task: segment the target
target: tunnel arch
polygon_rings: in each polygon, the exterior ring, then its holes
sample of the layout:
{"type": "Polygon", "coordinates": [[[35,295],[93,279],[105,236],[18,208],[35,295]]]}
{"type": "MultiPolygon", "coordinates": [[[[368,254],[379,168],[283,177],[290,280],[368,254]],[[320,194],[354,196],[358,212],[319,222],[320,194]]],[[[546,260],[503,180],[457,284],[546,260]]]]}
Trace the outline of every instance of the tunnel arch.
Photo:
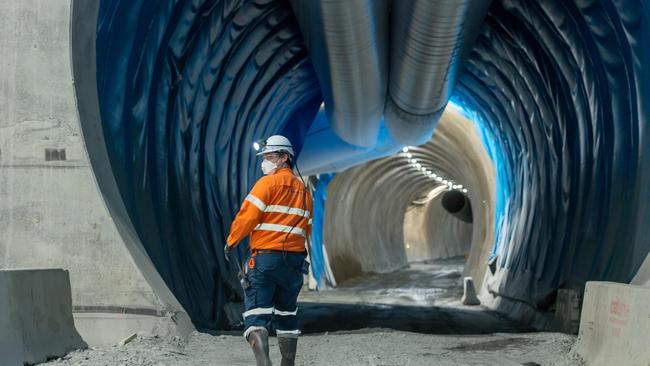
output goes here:
{"type": "MultiPolygon", "coordinates": [[[[294,140],[299,152],[302,138],[321,102],[320,91],[299,30],[288,4],[276,1],[183,1],[179,2],[139,1],[124,2],[106,0],[95,3],[96,25],[96,67],[86,71],[88,49],[82,34],[77,34],[79,47],[73,50],[73,58],[79,66],[75,69],[75,79],[96,79],[96,101],[91,90],[77,88],[80,109],[90,106],[98,110],[97,117],[81,114],[81,122],[94,170],[112,215],[133,253],[147,253],[138,263],[142,268],[151,260],[162,281],[153,287],[161,292],[166,285],[199,329],[227,328],[238,322],[237,305],[244,299],[234,269],[225,265],[221,250],[231,222],[248,188],[260,175],[257,158],[251,148],[253,141],[275,133],[283,133],[294,140]],[[103,141],[90,141],[95,134],[103,141]]],[[[78,20],[94,9],[84,9],[84,2],[77,1],[78,20]]],[[[241,257],[245,258],[246,244],[238,249],[241,257]]]]}
{"type": "MultiPolygon", "coordinates": [[[[234,0],[134,1],[97,0],[73,2],[72,53],[77,100],[84,137],[97,180],[112,215],[139,266],[152,273],[147,279],[180,303],[200,329],[228,328],[236,324],[236,305],[242,294],[231,268],[226,267],[220,250],[230,223],[248,187],[261,175],[249,142],[276,132],[286,134],[296,143],[298,152],[323,99],[319,82],[289,2],[270,0],[234,0]]],[[[649,74],[650,54],[646,49],[650,38],[648,3],[638,0],[621,1],[493,0],[478,39],[465,52],[445,61],[460,76],[451,98],[476,125],[479,138],[472,143],[485,146],[494,165],[495,186],[470,188],[471,202],[483,202],[474,192],[484,190],[483,229],[474,231],[468,265],[471,274],[494,300],[509,301],[530,312],[546,310],[557,288],[583,285],[586,280],[630,281],[647,256],[650,245],[650,183],[648,127],[649,74]],[[493,274],[487,262],[497,265],[493,274]]],[[[352,148],[350,164],[391,155],[401,147],[381,123],[378,139],[386,143],[372,150],[352,148]]],[[[391,183],[420,185],[427,179],[404,172],[392,163],[394,178],[364,172],[363,179],[378,179],[383,186],[391,183]]],[[[454,169],[459,162],[440,148],[423,153],[422,158],[454,169]]],[[[487,165],[477,165],[477,175],[486,175],[487,165]]],[[[437,124],[437,115],[427,117],[428,127],[437,124]]],[[[380,222],[371,215],[364,224],[380,222]]],[[[402,195],[394,188],[385,188],[396,196],[402,195]]],[[[238,252],[243,259],[246,249],[243,245],[238,252]]]]}
{"type": "Polygon", "coordinates": [[[650,242],[647,236],[639,236],[639,230],[646,231],[649,218],[648,204],[638,199],[647,195],[647,188],[639,188],[647,178],[648,162],[643,158],[648,148],[648,136],[642,132],[649,122],[643,100],[648,100],[646,74],[639,63],[649,36],[642,33],[643,14],[649,10],[640,2],[537,2],[504,1],[493,3],[487,16],[483,34],[479,36],[453,98],[478,114],[485,134],[492,140],[493,152],[501,160],[498,164],[498,186],[506,190],[496,194],[506,198],[497,209],[497,235],[493,255],[500,269],[488,282],[488,289],[492,294],[535,309],[543,309],[550,304],[557,288],[581,286],[588,280],[630,281],[647,255],[650,242]]]}
{"type": "MultiPolygon", "coordinates": [[[[327,197],[323,235],[323,245],[327,247],[331,267],[337,282],[366,273],[384,273],[402,268],[408,264],[404,238],[405,214],[413,201],[442,186],[442,183],[425,174],[408,161],[413,159],[446,180],[451,180],[466,187],[471,200],[482,203],[477,205],[467,253],[468,259],[467,273],[481,278],[485,266],[479,265],[486,261],[492,246],[493,234],[494,169],[473,122],[464,117],[455,107],[447,107],[431,140],[426,144],[409,148],[407,152],[400,152],[392,156],[370,162],[337,174],[327,188],[327,197]]],[[[429,222],[441,225],[452,223],[457,219],[439,210],[440,216],[432,216],[429,222]]],[[[466,229],[462,226],[441,227],[433,228],[443,235],[453,236],[456,229],[466,229]]],[[[423,227],[412,228],[421,231],[423,227]]]]}

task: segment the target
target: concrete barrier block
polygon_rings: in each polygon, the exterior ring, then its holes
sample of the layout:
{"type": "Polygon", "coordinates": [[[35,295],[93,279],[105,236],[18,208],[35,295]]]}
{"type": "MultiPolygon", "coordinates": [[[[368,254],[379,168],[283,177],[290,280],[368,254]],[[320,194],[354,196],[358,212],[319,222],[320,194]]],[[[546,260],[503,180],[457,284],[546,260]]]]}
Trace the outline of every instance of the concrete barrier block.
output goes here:
{"type": "Polygon", "coordinates": [[[0,270],[0,366],[20,366],[42,362],[48,359],[62,356],[73,350],[87,348],[86,344],[75,329],[72,312],[70,280],[68,272],[61,269],[32,269],[28,270],[0,270]]]}
{"type": "Polygon", "coordinates": [[[607,365],[646,366],[650,365],[650,300],[650,289],[632,285],[607,282],[588,282],[585,289],[580,326],[579,335],[575,350],[583,359],[587,365],[607,365]]]}

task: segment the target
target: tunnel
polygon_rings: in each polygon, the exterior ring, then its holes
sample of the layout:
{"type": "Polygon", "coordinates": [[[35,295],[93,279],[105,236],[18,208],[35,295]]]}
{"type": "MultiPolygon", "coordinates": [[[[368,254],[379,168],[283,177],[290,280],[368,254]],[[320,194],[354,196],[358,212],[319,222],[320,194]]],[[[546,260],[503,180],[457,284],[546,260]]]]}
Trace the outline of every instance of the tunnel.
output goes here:
{"type": "MultiPolygon", "coordinates": [[[[308,178],[315,197],[314,229],[310,253],[316,283],[321,287],[369,273],[389,273],[419,260],[465,256],[463,275],[473,277],[484,305],[543,330],[559,289],[582,288],[590,280],[630,283],[641,269],[650,249],[650,111],[649,6],[641,0],[496,0],[330,1],[270,0],[78,1],[72,3],[71,48],[76,98],[84,137],[97,182],[110,212],[137,265],[163,299],[180,304],[199,330],[229,329],[236,325],[243,295],[234,266],[225,263],[222,249],[231,223],[250,187],[262,174],[252,143],[274,134],[286,135],[295,144],[299,173],[308,178]]],[[[236,250],[241,262],[247,258],[246,242],[236,250]]]]}

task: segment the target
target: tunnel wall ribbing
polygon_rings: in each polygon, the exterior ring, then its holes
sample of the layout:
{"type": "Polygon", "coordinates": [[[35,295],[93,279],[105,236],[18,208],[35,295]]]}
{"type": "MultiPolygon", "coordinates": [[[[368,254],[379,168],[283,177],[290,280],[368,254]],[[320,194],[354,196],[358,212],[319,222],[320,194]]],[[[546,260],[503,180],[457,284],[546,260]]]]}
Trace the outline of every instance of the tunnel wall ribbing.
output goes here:
{"type": "MultiPolygon", "coordinates": [[[[287,133],[298,145],[321,101],[320,90],[287,2],[206,0],[166,2],[147,0],[125,2],[102,0],[97,25],[97,89],[102,119],[81,119],[84,135],[98,182],[109,168],[118,188],[118,195],[109,195],[102,189],[114,219],[134,228],[135,235],[125,240],[138,240],[168,286],[200,327],[226,327],[225,306],[240,299],[237,282],[219,254],[228,226],[249,186],[259,175],[249,142],[276,132],[287,133]],[[111,167],[95,165],[96,145],[88,144],[89,125],[101,124],[111,167]],[[124,213],[110,208],[124,205],[124,213]]],[[[477,124],[497,168],[496,215],[492,234],[497,238],[491,253],[474,240],[468,266],[477,279],[484,275],[489,254],[497,259],[498,273],[487,276],[490,292],[543,309],[557,287],[579,286],[590,278],[628,282],[649,252],[650,184],[648,125],[648,40],[648,5],[642,1],[497,0],[492,3],[482,35],[475,46],[452,99],[479,116],[477,124]]],[[[76,78],[85,58],[73,50],[76,78]]],[[[89,107],[80,102],[80,112],[89,107]]]]}
{"type": "Polygon", "coordinates": [[[483,133],[493,139],[499,180],[497,195],[506,197],[503,207],[497,211],[495,251],[498,270],[488,281],[488,288],[493,294],[524,303],[538,309],[548,307],[556,288],[582,286],[586,280],[630,281],[650,249],[650,238],[645,234],[650,221],[647,176],[650,165],[648,158],[648,95],[647,75],[641,63],[650,38],[642,29],[649,11],[641,1],[507,1],[495,1],[488,14],[483,34],[479,37],[453,99],[480,115],[483,133]]]}
{"type": "MultiPolygon", "coordinates": [[[[224,310],[228,304],[241,302],[241,289],[233,273],[234,267],[225,265],[221,250],[231,222],[249,188],[260,175],[259,161],[252,151],[251,142],[278,132],[291,137],[299,152],[303,133],[308,129],[321,101],[320,91],[289,4],[277,1],[236,1],[222,0],[168,1],[121,1],[101,0],[97,25],[97,86],[105,141],[116,182],[127,212],[125,216],[113,215],[115,219],[131,222],[149,257],[168,286],[199,328],[224,328],[237,319],[229,319],[224,310]]],[[[238,250],[242,259],[247,248],[245,242],[238,250]]]]}

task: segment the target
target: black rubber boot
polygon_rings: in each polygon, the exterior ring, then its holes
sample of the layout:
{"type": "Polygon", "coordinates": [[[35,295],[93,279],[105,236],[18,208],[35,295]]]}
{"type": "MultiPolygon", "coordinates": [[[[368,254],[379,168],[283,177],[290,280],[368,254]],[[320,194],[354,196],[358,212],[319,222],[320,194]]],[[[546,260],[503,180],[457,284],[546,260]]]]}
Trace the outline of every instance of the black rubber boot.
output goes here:
{"type": "Polygon", "coordinates": [[[297,347],[297,343],[298,339],[296,338],[282,337],[278,337],[278,343],[281,354],[282,355],[281,366],[294,366],[297,347]]]}
{"type": "Polygon", "coordinates": [[[251,331],[247,339],[254,353],[256,360],[257,366],[271,366],[272,364],[269,355],[268,330],[264,329],[251,331]]]}

